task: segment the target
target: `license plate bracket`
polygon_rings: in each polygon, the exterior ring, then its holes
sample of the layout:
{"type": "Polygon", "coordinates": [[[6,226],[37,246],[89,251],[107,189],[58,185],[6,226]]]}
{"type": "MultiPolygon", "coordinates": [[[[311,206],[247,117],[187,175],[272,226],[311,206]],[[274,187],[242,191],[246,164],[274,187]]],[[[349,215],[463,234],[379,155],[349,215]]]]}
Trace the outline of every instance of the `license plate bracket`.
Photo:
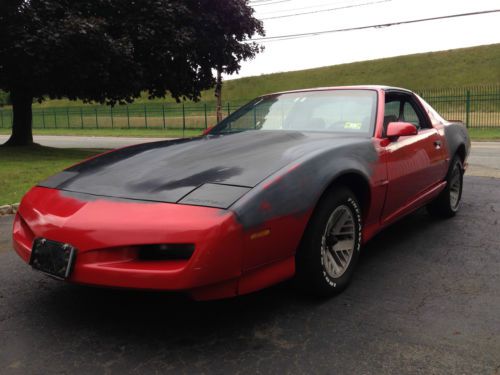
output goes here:
{"type": "Polygon", "coordinates": [[[77,250],[69,244],[53,241],[43,238],[37,238],[33,243],[31,255],[29,264],[35,269],[59,279],[67,279],[71,274],[76,257],[77,250]]]}

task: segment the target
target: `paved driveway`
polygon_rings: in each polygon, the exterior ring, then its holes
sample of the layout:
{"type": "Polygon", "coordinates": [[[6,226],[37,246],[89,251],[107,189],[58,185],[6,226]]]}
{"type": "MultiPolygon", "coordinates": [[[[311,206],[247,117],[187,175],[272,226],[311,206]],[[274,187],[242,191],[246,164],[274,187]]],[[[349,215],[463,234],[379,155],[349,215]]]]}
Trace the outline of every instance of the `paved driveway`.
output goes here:
{"type": "Polygon", "coordinates": [[[71,374],[228,373],[401,374],[500,374],[500,180],[466,176],[462,210],[455,218],[443,221],[430,218],[424,211],[419,211],[378,235],[364,250],[351,286],[341,295],[327,300],[313,300],[298,294],[286,283],[261,292],[235,299],[201,303],[162,293],[129,292],[73,286],[52,280],[30,270],[10,249],[10,241],[7,237],[11,218],[0,219],[0,374],[71,374]]]}

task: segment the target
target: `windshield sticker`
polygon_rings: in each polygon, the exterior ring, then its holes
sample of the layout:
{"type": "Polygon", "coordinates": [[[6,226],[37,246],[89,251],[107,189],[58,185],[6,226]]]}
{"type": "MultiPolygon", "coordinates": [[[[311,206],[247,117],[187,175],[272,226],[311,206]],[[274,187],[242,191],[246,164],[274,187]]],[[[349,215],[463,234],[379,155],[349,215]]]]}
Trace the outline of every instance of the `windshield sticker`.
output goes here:
{"type": "Polygon", "coordinates": [[[344,127],[344,129],[353,129],[360,130],[362,125],[362,123],[349,122],[345,122],[344,127]]]}

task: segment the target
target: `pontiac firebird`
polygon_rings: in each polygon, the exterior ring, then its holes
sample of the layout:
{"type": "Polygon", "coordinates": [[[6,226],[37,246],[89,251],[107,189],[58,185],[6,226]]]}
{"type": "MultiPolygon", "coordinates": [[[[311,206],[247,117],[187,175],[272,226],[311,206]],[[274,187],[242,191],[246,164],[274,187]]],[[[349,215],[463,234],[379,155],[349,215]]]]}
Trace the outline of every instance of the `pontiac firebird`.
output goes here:
{"type": "Polygon", "coordinates": [[[37,270],[72,283],[122,288],[182,291],[199,300],[230,297],[252,292],[291,278],[304,290],[320,296],[330,296],[344,289],[351,279],[362,245],[385,227],[422,206],[427,206],[430,215],[453,217],[459,208],[470,141],[463,123],[446,121],[419,96],[405,89],[380,86],[356,86],[312,89],[265,95],[240,108],[202,136],[136,145],[102,154],[71,167],[41,182],[24,196],[14,221],[13,244],[19,256],[37,270]]]}

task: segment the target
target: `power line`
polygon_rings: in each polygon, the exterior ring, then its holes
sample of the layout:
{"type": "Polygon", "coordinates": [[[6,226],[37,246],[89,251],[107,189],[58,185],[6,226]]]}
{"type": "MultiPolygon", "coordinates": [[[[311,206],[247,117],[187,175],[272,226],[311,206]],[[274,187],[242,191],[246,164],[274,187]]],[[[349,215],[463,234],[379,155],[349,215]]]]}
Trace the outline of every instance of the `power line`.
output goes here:
{"type": "Polygon", "coordinates": [[[343,32],[375,28],[381,28],[405,24],[409,24],[437,20],[446,19],[469,16],[500,12],[500,9],[496,9],[492,10],[489,10],[464,13],[433,17],[404,21],[400,21],[382,24],[378,24],[356,27],[320,31],[303,33],[291,34],[278,36],[274,36],[251,39],[246,42],[249,42],[259,41],[262,42],[284,40],[294,39],[304,37],[321,35],[331,33],[343,32]]]}
{"type": "Polygon", "coordinates": [[[370,2],[362,3],[347,5],[339,7],[327,9],[311,11],[299,13],[283,15],[275,16],[264,18],[260,18],[260,20],[266,20],[283,18],[313,14],[332,11],[338,10],[358,7],[370,5],[387,2],[391,1],[393,0],[382,0],[378,1],[374,1],[370,2]]]}
{"type": "Polygon", "coordinates": [[[273,5],[279,3],[288,2],[292,0],[277,0],[275,1],[269,0],[265,1],[257,2],[250,3],[248,4],[252,7],[268,5],[273,5]]]}
{"type": "Polygon", "coordinates": [[[341,0],[339,1],[331,2],[327,3],[319,4],[303,7],[284,10],[282,8],[281,10],[265,11],[266,12],[262,14],[262,16],[266,16],[278,13],[282,13],[285,11],[292,12],[305,10],[330,6],[339,4],[344,3],[349,3],[357,0],[341,0]]]}

